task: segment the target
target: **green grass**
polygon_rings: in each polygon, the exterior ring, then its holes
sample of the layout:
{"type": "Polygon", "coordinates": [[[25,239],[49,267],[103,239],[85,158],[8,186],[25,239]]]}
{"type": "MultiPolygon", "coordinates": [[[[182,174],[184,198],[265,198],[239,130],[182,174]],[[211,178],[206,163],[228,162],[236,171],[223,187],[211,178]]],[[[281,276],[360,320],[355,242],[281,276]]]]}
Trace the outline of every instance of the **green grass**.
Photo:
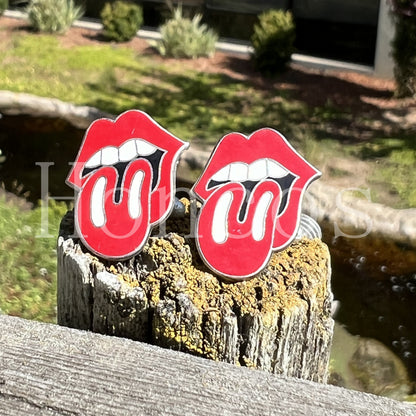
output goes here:
{"type": "Polygon", "coordinates": [[[64,49],[59,46],[59,39],[50,35],[19,35],[15,36],[13,49],[9,48],[4,53],[3,63],[0,67],[0,89],[52,97],[82,105],[91,105],[114,114],[133,108],[144,110],[175,134],[186,140],[200,139],[212,144],[227,132],[234,130],[249,133],[265,125],[289,131],[307,115],[307,108],[299,102],[294,101],[273,90],[267,91],[258,89],[246,83],[221,75],[185,70],[179,64],[167,66],[153,61],[149,57],[137,56],[129,49],[110,45],[64,49]]]}
{"type": "Polygon", "coordinates": [[[393,150],[385,163],[385,166],[379,171],[377,176],[379,177],[392,188],[392,191],[398,194],[402,201],[405,201],[404,207],[409,206],[416,207],[416,190],[415,186],[416,178],[416,173],[415,169],[416,165],[416,150],[411,151],[398,149],[399,150],[393,150]]]}
{"type": "Polygon", "coordinates": [[[351,149],[351,153],[354,154],[361,159],[366,160],[370,163],[376,163],[378,168],[374,170],[370,180],[374,183],[382,184],[390,193],[398,196],[399,200],[395,207],[399,208],[416,207],[416,136],[403,133],[398,137],[391,137],[377,138],[368,143],[363,144],[359,148],[351,149]]]}
{"type": "MultiPolygon", "coordinates": [[[[0,200],[0,311],[7,314],[20,316],[29,319],[34,319],[49,322],[55,322],[56,315],[56,238],[41,238],[37,236],[41,234],[41,207],[31,210],[24,208],[14,200],[7,200],[2,193],[0,200]]],[[[49,221],[48,230],[51,235],[57,236],[60,220],[66,211],[66,206],[62,204],[56,204],[51,201],[49,208],[49,221]]]]}

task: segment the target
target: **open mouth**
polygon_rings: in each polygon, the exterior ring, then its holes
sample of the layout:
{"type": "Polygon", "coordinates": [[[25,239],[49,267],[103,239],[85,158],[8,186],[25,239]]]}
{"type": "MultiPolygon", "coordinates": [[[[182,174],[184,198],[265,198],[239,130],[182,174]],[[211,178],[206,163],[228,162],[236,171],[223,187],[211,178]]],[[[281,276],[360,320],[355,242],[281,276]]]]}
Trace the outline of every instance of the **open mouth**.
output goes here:
{"type": "Polygon", "coordinates": [[[113,166],[117,171],[117,182],[114,194],[114,203],[120,203],[126,169],[133,160],[143,159],[147,160],[151,167],[152,171],[151,192],[156,188],[159,180],[159,171],[161,163],[165,151],[142,139],[133,139],[125,141],[119,148],[112,146],[108,146],[99,150],[88,159],[82,170],[81,177],[83,178],[95,171],[105,166],[113,166]]]}
{"type": "Polygon", "coordinates": [[[321,175],[316,169],[301,157],[280,133],[272,129],[263,128],[247,136],[240,133],[231,133],[223,137],[216,146],[202,174],[191,190],[202,203],[197,225],[197,246],[200,254],[206,264],[215,272],[225,277],[239,280],[255,275],[265,266],[273,251],[286,247],[293,239],[298,228],[303,194],[309,183],[321,175]]]}
{"type": "Polygon", "coordinates": [[[227,165],[215,173],[208,182],[207,186],[207,190],[232,182],[236,182],[241,183],[245,190],[244,200],[239,213],[239,221],[244,221],[247,212],[247,208],[254,188],[260,183],[269,180],[276,182],[282,191],[282,199],[279,207],[278,216],[286,209],[289,191],[293,183],[297,176],[293,174],[274,160],[269,158],[261,158],[249,164],[241,162],[235,162],[227,165]]]}
{"type": "Polygon", "coordinates": [[[77,191],[75,210],[75,220],[77,232],[86,246],[92,251],[101,256],[115,259],[126,258],[140,250],[144,245],[152,227],[164,220],[169,214],[172,207],[175,193],[175,171],[180,154],[188,147],[188,143],[182,141],[170,133],[152,119],[145,113],[138,110],[130,110],[118,116],[115,120],[101,119],[94,121],[87,131],[72,169],[66,182],[77,191]]]}

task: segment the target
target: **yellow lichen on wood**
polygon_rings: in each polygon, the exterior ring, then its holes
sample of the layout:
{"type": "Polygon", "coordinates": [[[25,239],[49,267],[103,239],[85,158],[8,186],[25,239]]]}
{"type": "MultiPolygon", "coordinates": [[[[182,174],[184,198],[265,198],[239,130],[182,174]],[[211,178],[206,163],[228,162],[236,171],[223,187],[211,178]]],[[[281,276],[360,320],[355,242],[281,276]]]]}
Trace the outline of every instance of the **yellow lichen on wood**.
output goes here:
{"type": "Polygon", "coordinates": [[[133,287],[140,286],[148,292],[153,304],[158,303],[160,288],[163,287],[165,296],[172,297],[178,293],[185,293],[190,295],[195,305],[202,311],[221,306],[237,304],[243,313],[251,313],[256,310],[266,312],[277,307],[286,308],[297,304],[300,299],[314,297],[324,300],[327,289],[327,282],[325,270],[329,268],[327,246],[318,240],[304,240],[294,243],[285,250],[272,255],[268,268],[250,280],[235,282],[222,281],[205,270],[201,270],[197,268],[191,254],[191,250],[180,235],[171,234],[169,240],[157,238],[152,238],[143,251],[146,255],[150,255],[157,266],[156,270],[150,272],[143,280],[135,279],[126,274],[118,273],[114,265],[109,266],[108,271],[116,274],[126,283],[133,287]]]}
{"type": "MultiPolygon", "coordinates": [[[[159,314],[157,324],[153,326],[153,338],[162,344],[214,359],[221,359],[220,351],[224,349],[223,340],[215,339],[215,346],[206,340],[207,331],[221,331],[223,315],[231,313],[241,316],[259,316],[265,328],[276,326],[276,317],[280,314],[289,314],[312,297],[319,304],[324,302],[327,296],[328,254],[326,246],[319,240],[304,240],[296,242],[283,251],[273,254],[268,267],[261,273],[249,280],[236,282],[224,281],[208,272],[200,260],[192,243],[176,233],[170,233],[164,238],[151,237],[140,255],[152,266],[152,270],[134,278],[130,275],[119,271],[116,273],[123,283],[132,287],[141,287],[145,292],[151,308],[155,310],[166,298],[176,303],[176,310],[167,315],[159,314]],[[179,294],[185,295],[194,309],[191,321],[177,308],[179,294]]],[[[107,269],[113,273],[118,269],[112,265],[107,269]]]]}
{"type": "MultiPolygon", "coordinates": [[[[266,268],[260,273],[249,280],[234,282],[226,281],[213,274],[204,264],[198,254],[194,238],[188,238],[190,226],[189,214],[192,207],[187,200],[183,200],[187,216],[180,218],[171,218],[153,234],[138,255],[128,260],[113,262],[100,260],[79,248],[74,249],[90,261],[93,286],[83,299],[93,301],[92,313],[85,313],[85,320],[92,316],[92,329],[105,333],[124,336],[216,360],[220,360],[298,377],[304,376],[317,381],[325,381],[333,324],[330,314],[331,295],[329,286],[330,266],[328,249],[322,241],[304,239],[293,243],[284,250],[273,254],[266,268]],[[93,275],[105,270],[108,274],[98,278],[93,275]]],[[[69,317],[78,312],[70,310],[69,317]]]]}

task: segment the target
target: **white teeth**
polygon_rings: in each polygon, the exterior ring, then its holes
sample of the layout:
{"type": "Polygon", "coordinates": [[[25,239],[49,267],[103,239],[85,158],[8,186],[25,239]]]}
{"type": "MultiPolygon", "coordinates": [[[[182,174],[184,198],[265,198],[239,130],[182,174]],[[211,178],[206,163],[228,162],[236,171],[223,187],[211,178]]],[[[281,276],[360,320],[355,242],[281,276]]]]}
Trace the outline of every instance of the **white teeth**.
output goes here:
{"type": "Polygon", "coordinates": [[[146,156],[150,155],[156,151],[157,149],[155,146],[146,141],[142,139],[136,139],[136,145],[138,154],[142,156],[146,156]]]}
{"type": "Polygon", "coordinates": [[[109,165],[113,165],[119,162],[128,162],[136,158],[138,155],[143,156],[149,156],[158,150],[157,147],[142,139],[131,139],[123,143],[119,148],[112,146],[105,147],[94,154],[85,164],[85,168],[94,168],[101,165],[107,166],[109,165]]]}
{"type": "Polygon", "coordinates": [[[231,165],[227,165],[221,169],[213,175],[212,180],[217,181],[219,182],[228,180],[229,178],[229,174],[231,165]]]}
{"type": "Polygon", "coordinates": [[[91,195],[91,220],[93,224],[97,227],[102,227],[106,223],[106,219],[104,209],[105,196],[106,178],[101,176],[94,185],[91,195]]]}
{"type": "Polygon", "coordinates": [[[129,161],[133,159],[137,156],[136,144],[134,139],[131,139],[124,143],[119,149],[119,161],[124,162],[129,161]]]}
{"type": "Polygon", "coordinates": [[[228,223],[227,219],[233,196],[232,191],[226,191],[218,200],[214,212],[211,231],[212,237],[215,243],[220,244],[224,243],[228,238],[228,223]]]}
{"type": "Polygon", "coordinates": [[[229,178],[232,181],[243,181],[247,180],[248,172],[248,167],[245,163],[235,162],[237,163],[232,163],[230,167],[229,178]]]}
{"type": "Polygon", "coordinates": [[[132,219],[138,219],[141,214],[141,210],[140,197],[144,176],[144,171],[137,171],[134,176],[131,183],[129,196],[128,203],[128,208],[129,214],[132,219]]]}
{"type": "Polygon", "coordinates": [[[118,162],[118,148],[112,146],[108,146],[108,147],[103,148],[101,152],[101,161],[102,165],[112,165],[118,162]]]}
{"type": "Polygon", "coordinates": [[[236,181],[243,182],[248,180],[253,181],[259,181],[269,177],[270,178],[279,178],[283,177],[289,173],[288,169],[283,168],[280,164],[272,159],[268,159],[259,159],[248,165],[242,162],[235,162],[225,166],[213,175],[211,179],[217,182],[236,181]]]}
{"type": "Polygon", "coordinates": [[[261,197],[259,201],[253,218],[252,227],[252,236],[255,241],[260,241],[264,238],[265,232],[265,224],[267,212],[271,202],[273,198],[273,194],[270,192],[265,192],[261,197]]]}
{"type": "Polygon", "coordinates": [[[256,181],[266,178],[268,173],[267,170],[267,160],[265,159],[259,159],[249,165],[248,170],[248,176],[249,180],[256,181]]]}
{"type": "Polygon", "coordinates": [[[267,159],[267,165],[268,177],[277,178],[284,177],[288,172],[288,171],[275,161],[271,159],[267,159]]]}
{"type": "Polygon", "coordinates": [[[86,162],[85,167],[88,168],[93,168],[100,165],[101,163],[101,151],[98,151],[86,162]]]}

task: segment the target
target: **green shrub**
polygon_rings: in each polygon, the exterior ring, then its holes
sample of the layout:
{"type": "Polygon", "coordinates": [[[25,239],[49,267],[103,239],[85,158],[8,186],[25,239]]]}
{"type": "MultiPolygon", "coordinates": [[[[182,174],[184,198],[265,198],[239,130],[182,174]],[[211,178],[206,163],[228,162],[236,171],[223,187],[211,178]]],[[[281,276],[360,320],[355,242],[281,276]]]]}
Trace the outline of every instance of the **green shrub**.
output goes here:
{"type": "Polygon", "coordinates": [[[27,7],[28,18],[31,25],[36,31],[51,33],[63,33],[67,31],[74,21],[83,15],[83,8],[75,4],[74,0],[31,0],[27,7]]]}
{"type": "Polygon", "coordinates": [[[8,6],[8,0],[0,0],[0,17],[7,8],[8,6]]]}
{"type": "Polygon", "coordinates": [[[251,40],[254,50],[253,56],[255,64],[258,70],[266,74],[271,75],[283,71],[286,67],[294,51],[295,31],[295,26],[292,15],[290,11],[274,10],[269,10],[259,15],[259,21],[255,25],[253,34],[251,40]]]}
{"type": "Polygon", "coordinates": [[[205,24],[201,24],[202,15],[198,14],[191,19],[184,17],[182,11],[182,7],[179,7],[173,11],[173,17],[160,27],[161,41],[156,43],[155,46],[161,55],[176,58],[194,58],[202,56],[212,56],[215,51],[215,45],[218,39],[217,34],[205,24]]]}
{"type": "Polygon", "coordinates": [[[101,12],[101,16],[103,27],[103,34],[107,39],[119,42],[129,41],[134,37],[143,23],[143,17],[142,8],[136,4],[123,1],[117,1],[113,3],[106,3],[101,12]]]}
{"type": "Polygon", "coordinates": [[[412,96],[416,96],[416,4],[410,0],[396,0],[392,2],[395,21],[395,36],[392,43],[393,57],[395,63],[396,95],[400,97],[412,96]]]}

